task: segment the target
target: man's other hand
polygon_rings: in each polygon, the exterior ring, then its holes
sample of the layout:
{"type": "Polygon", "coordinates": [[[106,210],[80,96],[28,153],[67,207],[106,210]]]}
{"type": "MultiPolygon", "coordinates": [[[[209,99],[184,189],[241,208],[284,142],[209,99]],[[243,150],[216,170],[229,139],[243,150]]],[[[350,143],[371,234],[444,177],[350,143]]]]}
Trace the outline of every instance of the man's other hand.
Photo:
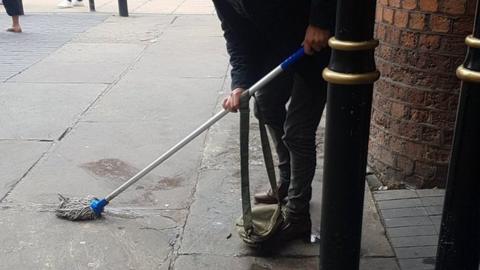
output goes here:
{"type": "Polygon", "coordinates": [[[304,41],[303,42],[304,49],[306,54],[311,55],[316,51],[318,52],[319,51],[328,46],[328,40],[330,37],[330,31],[311,25],[310,24],[307,28],[304,41]]]}
{"type": "Polygon", "coordinates": [[[241,88],[236,88],[231,92],[229,96],[224,99],[222,105],[225,110],[232,112],[237,112],[240,106],[240,97],[242,93],[245,89],[241,88]]]}

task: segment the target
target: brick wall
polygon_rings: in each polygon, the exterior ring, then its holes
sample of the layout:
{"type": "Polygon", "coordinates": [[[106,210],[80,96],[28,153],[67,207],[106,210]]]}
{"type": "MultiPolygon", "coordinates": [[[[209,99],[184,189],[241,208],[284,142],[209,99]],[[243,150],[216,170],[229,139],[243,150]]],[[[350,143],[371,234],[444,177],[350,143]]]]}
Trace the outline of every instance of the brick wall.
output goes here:
{"type": "Polygon", "coordinates": [[[376,64],[382,75],[381,79],[375,84],[369,151],[369,165],[377,174],[381,181],[390,186],[408,185],[423,188],[444,185],[446,176],[458,98],[459,82],[455,76],[455,69],[462,63],[466,50],[464,39],[472,31],[476,0],[378,0],[376,14],[376,38],[380,40],[380,44],[376,51],[376,64]]]}

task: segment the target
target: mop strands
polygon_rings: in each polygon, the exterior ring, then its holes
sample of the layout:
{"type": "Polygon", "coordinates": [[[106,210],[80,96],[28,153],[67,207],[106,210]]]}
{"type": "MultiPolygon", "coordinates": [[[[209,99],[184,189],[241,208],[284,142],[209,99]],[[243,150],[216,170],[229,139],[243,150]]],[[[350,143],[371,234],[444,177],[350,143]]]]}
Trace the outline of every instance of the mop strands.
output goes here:
{"type": "Polygon", "coordinates": [[[85,198],[68,198],[63,196],[59,194],[60,203],[55,212],[57,217],[73,221],[89,220],[93,220],[99,217],[103,211],[103,208],[108,202],[94,198],[93,196],[88,196],[85,198]]]}

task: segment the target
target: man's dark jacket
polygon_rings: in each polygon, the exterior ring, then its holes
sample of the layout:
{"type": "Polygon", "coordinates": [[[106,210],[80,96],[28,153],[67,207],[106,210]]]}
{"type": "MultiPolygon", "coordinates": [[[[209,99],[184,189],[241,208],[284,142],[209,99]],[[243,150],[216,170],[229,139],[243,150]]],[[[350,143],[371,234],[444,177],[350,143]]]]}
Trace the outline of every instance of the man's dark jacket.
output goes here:
{"type": "Polygon", "coordinates": [[[248,88],[282,60],[298,48],[303,40],[307,26],[312,25],[334,32],[336,0],[213,0],[218,15],[222,23],[222,27],[227,44],[227,49],[230,56],[230,63],[232,67],[232,89],[239,88],[248,88]]]}

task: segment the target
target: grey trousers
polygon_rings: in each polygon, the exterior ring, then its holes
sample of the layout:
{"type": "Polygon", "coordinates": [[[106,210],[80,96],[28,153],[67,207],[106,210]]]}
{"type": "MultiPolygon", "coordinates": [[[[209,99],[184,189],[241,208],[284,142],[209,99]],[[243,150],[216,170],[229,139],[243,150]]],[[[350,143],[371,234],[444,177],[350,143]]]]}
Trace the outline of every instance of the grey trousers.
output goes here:
{"type": "Polygon", "coordinates": [[[316,164],[316,132],[326,101],[326,83],[321,76],[321,70],[327,66],[330,53],[328,49],[311,57],[306,57],[293,67],[292,71],[281,76],[256,93],[256,105],[255,112],[257,116],[260,112],[272,134],[274,144],[279,160],[280,181],[285,184],[289,184],[288,201],[286,206],[287,216],[293,219],[302,219],[309,216],[309,205],[312,194],[311,183],[315,174],[316,164]]]}

